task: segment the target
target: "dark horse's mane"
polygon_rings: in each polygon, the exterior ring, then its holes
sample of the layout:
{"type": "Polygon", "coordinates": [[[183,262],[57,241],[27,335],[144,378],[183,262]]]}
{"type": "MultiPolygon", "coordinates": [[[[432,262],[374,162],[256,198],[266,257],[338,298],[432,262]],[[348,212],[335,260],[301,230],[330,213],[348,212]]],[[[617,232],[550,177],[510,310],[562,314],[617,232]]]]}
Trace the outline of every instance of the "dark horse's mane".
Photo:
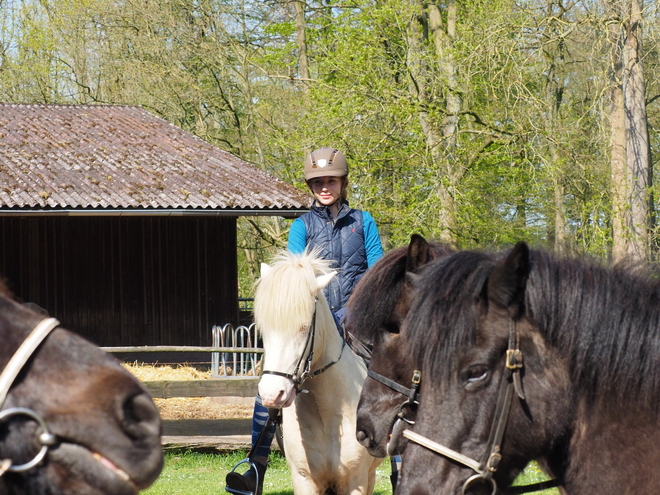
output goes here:
{"type": "MultiPolygon", "coordinates": [[[[357,337],[364,343],[374,343],[383,331],[398,333],[398,328],[388,328],[392,311],[399,299],[405,279],[408,245],[391,250],[387,253],[365,273],[358,283],[347,304],[347,313],[350,317],[350,327],[355,330],[357,337]]],[[[445,243],[429,242],[429,254],[431,259],[449,255],[455,251],[445,243]]]]}
{"type": "MultiPolygon", "coordinates": [[[[530,250],[531,269],[525,293],[525,317],[536,324],[545,341],[567,359],[572,382],[591,403],[605,396],[617,403],[635,403],[657,408],[660,404],[660,288],[657,269],[643,269],[629,264],[609,267],[589,258],[561,258],[539,250],[530,250]]],[[[415,315],[402,330],[410,346],[411,358],[421,362],[424,369],[448,379],[453,359],[460,350],[475,344],[481,306],[476,301],[483,301],[486,283],[496,263],[507,254],[464,251],[434,262],[423,272],[410,313],[415,315]]]]}

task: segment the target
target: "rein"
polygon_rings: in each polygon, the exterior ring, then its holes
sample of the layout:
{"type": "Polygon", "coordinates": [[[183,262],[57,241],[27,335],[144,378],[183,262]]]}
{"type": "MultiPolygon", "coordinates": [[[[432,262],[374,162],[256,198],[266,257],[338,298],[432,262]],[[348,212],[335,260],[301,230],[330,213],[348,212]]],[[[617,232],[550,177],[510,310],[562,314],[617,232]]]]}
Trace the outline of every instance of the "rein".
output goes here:
{"type": "Polygon", "coordinates": [[[332,361],[321,368],[312,372],[311,369],[314,353],[314,345],[316,333],[317,309],[318,298],[315,302],[315,308],[303,351],[292,374],[274,370],[264,370],[261,374],[270,374],[283,377],[293,382],[295,387],[296,393],[307,392],[301,388],[303,383],[308,379],[319,375],[341,360],[346,342],[345,330],[342,339],[342,346],[339,356],[336,360],[332,361]],[[304,368],[299,375],[299,372],[304,360],[304,368]],[[309,351],[305,359],[305,352],[309,346],[309,351]]]}
{"type": "MultiPolygon", "coordinates": [[[[471,469],[476,473],[467,479],[463,485],[461,494],[465,495],[470,485],[482,481],[490,484],[492,488],[492,495],[496,494],[498,489],[497,484],[493,477],[497,470],[502,457],[501,447],[515,391],[520,400],[525,400],[520,371],[523,367],[523,356],[519,346],[519,336],[516,330],[515,323],[511,320],[509,330],[509,339],[503,379],[501,382],[495,412],[495,418],[491,428],[485,451],[480,462],[429,439],[411,430],[404,430],[402,435],[411,441],[471,469]]],[[[513,487],[509,493],[525,493],[560,485],[555,479],[550,482],[545,482],[528,485],[524,487],[513,487]]]]}
{"type": "MultiPolygon", "coordinates": [[[[59,325],[59,321],[53,318],[43,320],[34,328],[9,361],[0,376],[0,410],[3,406],[10,388],[28,360],[48,335],[59,325]]],[[[56,441],[55,436],[49,432],[47,425],[43,419],[35,412],[26,408],[15,407],[0,411],[0,422],[8,418],[19,415],[26,416],[37,422],[43,431],[38,437],[41,449],[31,461],[20,465],[14,465],[10,459],[0,460],[0,476],[7,472],[22,472],[30,470],[41,462],[46,455],[49,449],[56,441]]]]}

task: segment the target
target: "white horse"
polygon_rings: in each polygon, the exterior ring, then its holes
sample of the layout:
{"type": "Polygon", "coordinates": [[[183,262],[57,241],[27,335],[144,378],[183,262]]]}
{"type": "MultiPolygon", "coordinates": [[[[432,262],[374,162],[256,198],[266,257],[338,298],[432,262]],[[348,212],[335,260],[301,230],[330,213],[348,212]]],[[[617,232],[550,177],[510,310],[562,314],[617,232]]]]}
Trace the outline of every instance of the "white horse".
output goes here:
{"type": "Polygon", "coordinates": [[[372,494],[375,483],[375,470],[382,460],[372,457],[356,439],[356,410],[362,386],[366,376],[366,368],[362,360],[355,355],[339,333],[322,290],[337,273],[329,270],[329,262],[319,259],[313,252],[296,255],[287,252],[281,254],[272,266],[262,264],[261,277],[255,293],[254,304],[255,323],[262,335],[264,347],[263,375],[259,385],[259,392],[267,408],[283,408],[282,420],[284,449],[292,476],[294,495],[355,495],[372,494]]]}

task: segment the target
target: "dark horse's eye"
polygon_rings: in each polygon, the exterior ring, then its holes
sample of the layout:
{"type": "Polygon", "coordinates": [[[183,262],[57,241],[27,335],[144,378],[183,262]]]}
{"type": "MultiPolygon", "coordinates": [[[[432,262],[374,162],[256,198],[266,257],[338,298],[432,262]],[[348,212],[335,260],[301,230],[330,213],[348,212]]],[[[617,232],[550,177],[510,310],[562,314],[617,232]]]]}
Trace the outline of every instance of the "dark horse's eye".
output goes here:
{"type": "Polygon", "coordinates": [[[468,371],[467,380],[472,383],[484,380],[488,376],[489,368],[485,365],[475,365],[470,367],[468,371]]]}

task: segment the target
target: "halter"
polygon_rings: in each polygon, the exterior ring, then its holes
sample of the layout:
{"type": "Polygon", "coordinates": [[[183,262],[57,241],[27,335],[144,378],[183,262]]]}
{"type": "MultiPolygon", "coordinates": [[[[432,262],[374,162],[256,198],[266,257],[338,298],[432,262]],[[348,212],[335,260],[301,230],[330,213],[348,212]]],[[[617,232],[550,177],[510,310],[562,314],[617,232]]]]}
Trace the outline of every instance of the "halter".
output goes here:
{"type": "Polygon", "coordinates": [[[314,344],[316,332],[317,308],[318,299],[315,299],[314,313],[312,317],[312,321],[308,332],[302,354],[297,363],[293,373],[287,373],[278,371],[264,370],[261,374],[270,374],[283,377],[293,382],[297,394],[306,391],[301,388],[304,381],[319,375],[335,364],[341,359],[346,342],[345,333],[342,336],[342,345],[339,357],[335,360],[327,364],[318,370],[311,372],[311,366],[314,354],[314,344]],[[304,368],[299,375],[299,371],[304,361],[304,368]],[[309,351],[305,359],[305,352],[309,346],[309,351]]]}
{"type": "Polygon", "coordinates": [[[411,425],[415,423],[415,421],[405,417],[405,407],[408,406],[412,407],[418,405],[420,400],[419,389],[421,382],[421,371],[418,370],[414,370],[411,378],[411,387],[406,387],[383,375],[370,370],[367,371],[367,376],[395,391],[407,396],[407,400],[401,404],[397,417],[402,420],[411,425]]]}
{"type": "Polygon", "coordinates": [[[496,406],[494,423],[492,424],[485,452],[480,462],[475,460],[429,439],[413,431],[405,430],[403,436],[414,442],[473,470],[476,474],[468,478],[463,485],[461,494],[465,495],[470,485],[480,481],[488,482],[492,487],[492,495],[497,494],[497,485],[493,477],[502,458],[501,451],[501,445],[509,415],[513,397],[514,389],[520,400],[525,400],[520,373],[523,366],[523,356],[519,346],[519,336],[511,319],[509,330],[509,340],[506,355],[504,375],[501,382],[496,406]]]}
{"type": "MultiPolygon", "coordinates": [[[[0,410],[4,404],[10,388],[27,361],[47,336],[59,325],[59,321],[53,318],[43,320],[34,328],[9,361],[0,376],[0,410]]],[[[0,422],[12,417],[20,415],[29,417],[38,423],[43,432],[37,437],[42,447],[35,457],[29,462],[19,465],[14,465],[10,459],[0,460],[0,477],[6,472],[22,472],[30,470],[41,462],[46,455],[50,447],[55,444],[56,440],[55,436],[49,432],[47,425],[39,415],[30,409],[17,407],[0,411],[0,422]]]]}

